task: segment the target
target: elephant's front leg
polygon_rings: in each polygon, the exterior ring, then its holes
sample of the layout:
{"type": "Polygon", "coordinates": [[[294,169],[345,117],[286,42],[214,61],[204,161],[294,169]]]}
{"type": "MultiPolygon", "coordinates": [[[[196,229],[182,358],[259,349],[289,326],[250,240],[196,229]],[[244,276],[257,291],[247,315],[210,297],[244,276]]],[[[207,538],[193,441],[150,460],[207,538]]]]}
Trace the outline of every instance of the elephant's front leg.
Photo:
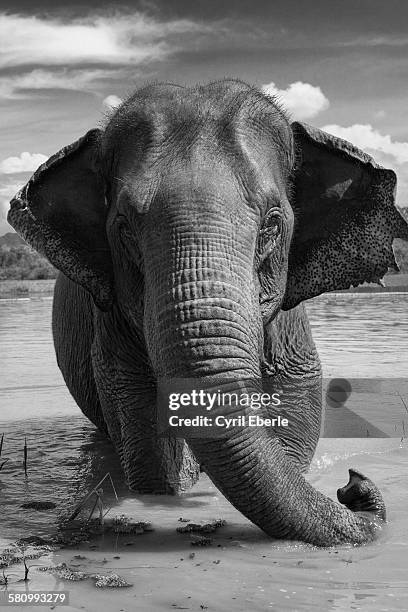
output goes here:
{"type": "Polygon", "coordinates": [[[119,455],[129,487],[136,492],[146,494],[176,494],[187,490],[199,479],[199,467],[190,449],[184,440],[171,437],[159,436],[157,422],[156,384],[146,360],[143,355],[143,349],[134,345],[139,339],[132,336],[132,332],[118,321],[119,316],[105,315],[100,314],[99,318],[104,318],[103,324],[98,325],[97,334],[92,350],[92,358],[96,383],[104,417],[110,436],[119,455]]]}
{"type": "Polygon", "coordinates": [[[280,416],[288,421],[288,427],[277,427],[275,431],[287,453],[294,459],[301,471],[307,471],[312,459],[320,436],[322,407],[322,386],[320,361],[313,340],[304,306],[300,305],[289,311],[281,311],[275,319],[265,330],[265,386],[273,391],[281,390],[281,405],[275,408],[268,409],[272,416],[280,416]]]}

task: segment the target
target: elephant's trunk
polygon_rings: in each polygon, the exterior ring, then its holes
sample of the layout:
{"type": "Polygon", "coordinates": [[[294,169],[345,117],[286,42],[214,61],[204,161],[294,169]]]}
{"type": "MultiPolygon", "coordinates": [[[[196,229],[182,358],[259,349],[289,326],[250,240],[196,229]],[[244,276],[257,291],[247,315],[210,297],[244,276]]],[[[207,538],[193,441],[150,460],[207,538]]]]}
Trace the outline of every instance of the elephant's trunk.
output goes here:
{"type": "MultiPolygon", "coordinates": [[[[259,292],[253,263],[256,238],[243,244],[231,225],[220,221],[207,222],[204,233],[192,229],[191,224],[178,220],[175,224],[156,234],[163,242],[163,236],[168,236],[168,244],[155,244],[146,260],[145,331],[152,363],[158,377],[175,378],[199,378],[198,386],[208,387],[216,381],[222,386],[224,379],[246,382],[245,392],[260,392],[260,364],[262,340],[262,325],[259,308],[259,292]]],[[[222,429],[216,437],[186,438],[195,455],[214,483],[234,506],[272,537],[297,539],[318,545],[333,545],[345,542],[362,543],[374,538],[380,523],[375,512],[359,514],[346,509],[315,490],[303,477],[270,429],[257,427],[222,429]]]]}

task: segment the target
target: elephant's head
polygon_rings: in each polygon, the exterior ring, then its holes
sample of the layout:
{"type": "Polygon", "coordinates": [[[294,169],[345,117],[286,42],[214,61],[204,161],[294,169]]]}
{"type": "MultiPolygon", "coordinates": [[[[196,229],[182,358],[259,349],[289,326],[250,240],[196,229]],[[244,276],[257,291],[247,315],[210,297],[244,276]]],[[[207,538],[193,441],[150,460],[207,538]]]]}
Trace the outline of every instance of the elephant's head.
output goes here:
{"type": "MultiPolygon", "coordinates": [[[[291,309],[302,301],[325,292],[380,279],[390,266],[396,266],[392,245],[394,237],[408,237],[407,226],[394,206],[395,173],[377,166],[371,158],[348,143],[301,123],[290,124],[274,100],[238,81],[224,81],[188,89],[168,84],[149,86],[137,92],[114,113],[104,130],[93,130],[49,159],[10,204],[9,221],[24,238],[67,276],[90,292],[99,310],[108,311],[115,303],[144,335],[151,366],[157,377],[259,380],[265,327],[281,309],[291,309]]],[[[366,541],[375,531],[375,522],[338,505],[311,488],[277,441],[267,430],[247,430],[234,430],[213,440],[192,439],[188,441],[214,482],[238,509],[272,536],[297,538],[319,544],[366,541]]]]}

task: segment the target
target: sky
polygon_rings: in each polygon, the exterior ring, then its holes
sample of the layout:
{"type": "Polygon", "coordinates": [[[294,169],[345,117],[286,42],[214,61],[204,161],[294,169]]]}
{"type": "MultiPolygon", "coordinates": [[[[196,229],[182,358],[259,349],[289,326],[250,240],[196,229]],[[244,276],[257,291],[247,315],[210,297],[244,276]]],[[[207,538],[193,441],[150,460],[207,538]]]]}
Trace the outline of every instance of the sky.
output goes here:
{"type": "Polygon", "coordinates": [[[114,106],[135,89],[151,81],[167,81],[188,85],[228,77],[237,77],[277,95],[293,119],[303,120],[352,142],[372,155],[378,163],[396,171],[398,179],[397,204],[408,206],[408,3],[404,0],[240,0],[139,0],[126,4],[94,0],[88,2],[49,0],[0,1],[0,236],[11,229],[5,221],[9,200],[47,157],[101,123],[114,106]]]}

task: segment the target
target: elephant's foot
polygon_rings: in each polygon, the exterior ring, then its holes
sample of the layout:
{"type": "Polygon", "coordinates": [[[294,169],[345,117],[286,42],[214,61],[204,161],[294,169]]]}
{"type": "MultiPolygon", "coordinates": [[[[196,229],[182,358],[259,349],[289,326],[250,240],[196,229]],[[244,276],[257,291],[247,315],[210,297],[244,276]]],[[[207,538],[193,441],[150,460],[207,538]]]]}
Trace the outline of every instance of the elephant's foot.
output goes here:
{"type": "Polygon", "coordinates": [[[386,520],[386,510],[384,501],[379,490],[371,480],[359,472],[353,469],[349,469],[349,482],[343,487],[338,489],[337,493],[338,501],[354,512],[367,512],[373,514],[384,521],[386,520]]]}

